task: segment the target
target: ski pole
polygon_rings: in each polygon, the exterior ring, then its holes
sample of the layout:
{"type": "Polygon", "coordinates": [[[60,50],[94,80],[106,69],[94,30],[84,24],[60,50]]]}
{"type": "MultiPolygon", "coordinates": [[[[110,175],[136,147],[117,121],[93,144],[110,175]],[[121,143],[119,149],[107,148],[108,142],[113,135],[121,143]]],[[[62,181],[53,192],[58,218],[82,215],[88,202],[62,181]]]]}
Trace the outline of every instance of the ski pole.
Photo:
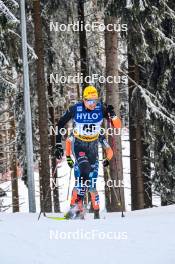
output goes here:
{"type": "MultiPolygon", "coordinates": [[[[45,198],[43,202],[43,208],[44,210],[43,215],[46,216],[45,211],[45,204],[48,198],[49,193],[50,189],[50,186],[47,191],[47,193],[45,198]]],[[[57,163],[55,167],[55,168],[52,174],[52,177],[54,177],[54,176],[57,171],[57,163]]],[[[38,222],[40,218],[42,213],[42,207],[41,209],[38,217],[38,222]]]]}
{"type": "Polygon", "coordinates": [[[70,187],[71,177],[72,167],[70,170],[69,181],[68,190],[67,197],[67,201],[69,199],[69,195],[70,187]]]}
{"type": "MultiPolygon", "coordinates": [[[[116,198],[117,205],[121,207],[122,208],[121,198],[120,200],[118,197],[118,195],[114,186],[112,186],[115,198],[116,198]]],[[[108,178],[112,181],[109,170],[109,168],[106,168],[107,174],[108,174],[108,178]]],[[[124,217],[123,208],[122,211],[122,215],[120,216],[124,217]]]]}

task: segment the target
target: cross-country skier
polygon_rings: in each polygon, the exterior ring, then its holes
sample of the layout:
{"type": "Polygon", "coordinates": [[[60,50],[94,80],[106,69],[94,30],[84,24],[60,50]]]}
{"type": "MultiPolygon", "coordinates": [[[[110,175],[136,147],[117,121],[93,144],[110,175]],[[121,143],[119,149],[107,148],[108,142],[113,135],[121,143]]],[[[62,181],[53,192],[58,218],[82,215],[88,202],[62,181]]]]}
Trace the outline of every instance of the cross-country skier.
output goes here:
{"type": "MultiPolygon", "coordinates": [[[[66,143],[66,154],[67,162],[70,168],[74,168],[75,184],[74,188],[73,188],[71,201],[70,205],[70,209],[66,215],[65,214],[66,218],[72,218],[73,216],[77,217],[84,218],[84,214],[83,201],[86,191],[90,192],[91,200],[94,211],[94,219],[99,218],[99,196],[96,188],[96,184],[98,175],[98,170],[99,164],[98,157],[96,157],[96,161],[90,162],[91,167],[91,171],[89,175],[89,179],[84,180],[84,178],[81,178],[81,175],[78,163],[75,158],[75,163],[72,159],[71,154],[75,157],[74,148],[75,138],[73,134],[72,134],[67,138],[66,143]]],[[[98,139],[102,146],[105,151],[106,158],[103,162],[103,166],[105,167],[109,165],[109,161],[111,160],[113,156],[113,152],[105,137],[105,136],[100,134],[98,139]]]]}
{"type": "MultiPolygon", "coordinates": [[[[77,103],[69,108],[65,113],[60,119],[58,123],[58,133],[56,137],[55,155],[57,159],[61,159],[64,154],[64,150],[61,141],[62,137],[61,134],[61,130],[72,118],[73,122],[73,137],[74,139],[73,150],[75,158],[75,171],[77,167],[77,169],[83,182],[89,181],[95,171],[98,176],[98,145],[99,139],[102,123],[104,118],[109,119],[110,117],[113,127],[117,128],[121,128],[121,120],[115,115],[114,109],[112,105],[104,106],[99,100],[98,93],[95,87],[89,86],[84,89],[83,94],[83,101],[77,103]]],[[[99,218],[99,199],[98,194],[96,188],[91,188],[89,191],[91,195],[91,199],[94,211],[94,218],[99,218]]],[[[72,194],[71,202],[71,206],[82,204],[84,195],[78,188],[74,188],[72,194]]],[[[67,157],[68,164],[72,163],[70,157],[67,157]]],[[[108,165],[109,161],[105,160],[104,165],[108,165]]]]}

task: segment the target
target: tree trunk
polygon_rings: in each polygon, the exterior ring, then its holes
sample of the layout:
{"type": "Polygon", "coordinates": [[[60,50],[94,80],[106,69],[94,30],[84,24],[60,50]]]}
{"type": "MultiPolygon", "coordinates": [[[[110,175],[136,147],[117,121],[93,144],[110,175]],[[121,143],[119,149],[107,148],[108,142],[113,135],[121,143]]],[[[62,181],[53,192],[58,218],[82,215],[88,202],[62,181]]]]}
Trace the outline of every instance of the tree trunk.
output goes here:
{"type": "MultiPolygon", "coordinates": [[[[137,179],[137,209],[142,209],[145,207],[144,198],[144,181],[142,164],[143,158],[143,142],[142,135],[143,137],[142,131],[142,127],[140,123],[141,121],[139,117],[138,115],[138,117],[136,131],[136,161],[137,167],[136,171],[137,179]]],[[[131,191],[134,192],[134,189],[131,191]]]]}
{"type": "MultiPolygon", "coordinates": [[[[144,170],[143,166],[144,156],[145,151],[144,150],[144,132],[143,123],[140,106],[138,107],[132,105],[132,96],[135,85],[129,80],[129,122],[130,145],[130,160],[131,182],[131,199],[132,207],[131,205],[132,210],[136,210],[145,208],[146,204],[145,203],[147,199],[147,207],[148,205],[148,198],[145,193],[145,187],[144,183],[148,180],[144,176],[144,170]],[[137,110],[131,111],[132,108],[137,110]],[[134,111],[138,111],[135,114],[134,111]]],[[[131,55],[129,53],[128,57],[129,73],[130,78],[139,84],[139,69],[133,60],[131,55]]],[[[139,97],[138,102],[139,104],[139,97]]]]}
{"type": "MultiPolygon", "coordinates": [[[[53,187],[52,185],[53,191],[53,200],[54,212],[60,212],[59,194],[59,190],[57,185],[58,181],[57,180],[57,170],[55,170],[56,166],[57,166],[56,161],[56,160],[55,156],[51,154],[52,173],[53,187]],[[55,182],[56,184],[54,184],[55,182]]],[[[55,130],[55,112],[54,107],[53,92],[52,83],[51,85],[49,78],[48,80],[48,92],[49,100],[51,103],[50,107],[49,108],[49,112],[51,125],[52,125],[55,130]]],[[[55,135],[51,135],[50,138],[50,142],[52,150],[55,146],[55,135]]]]}
{"type": "Polygon", "coordinates": [[[11,173],[12,189],[12,200],[13,212],[19,212],[19,202],[18,185],[18,181],[17,168],[17,164],[16,157],[15,153],[12,154],[11,169],[12,173],[11,173]]]}
{"type": "Polygon", "coordinates": [[[87,51],[88,47],[87,46],[87,40],[85,26],[84,8],[84,0],[78,0],[78,19],[80,27],[81,29],[81,24],[83,28],[83,30],[80,29],[79,34],[79,38],[80,52],[80,59],[81,69],[81,73],[83,76],[83,89],[89,84],[85,81],[85,77],[89,75],[89,69],[87,51]]]}
{"type": "MultiPolygon", "coordinates": [[[[117,50],[118,46],[118,33],[115,31],[105,31],[105,43],[106,65],[106,76],[118,76],[118,54],[117,50]]],[[[110,163],[110,171],[111,179],[116,181],[117,185],[119,181],[123,181],[123,172],[122,157],[121,136],[117,135],[109,136],[109,142],[114,152],[114,156],[110,163]]],[[[119,103],[120,103],[119,98],[119,89],[118,84],[114,83],[106,83],[106,104],[113,104],[117,116],[120,116],[119,103]]],[[[116,200],[113,189],[111,189],[111,198],[110,211],[121,211],[125,209],[124,192],[124,188],[115,188],[117,195],[118,199],[120,203],[116,200]]],[[[116,24],[118,20],[114,17],[106,16],[105,21],[105,25],[110,24],[116,24]]]]}
{"type": "MultiPolygon", "coordinates": [[[[49,143],[51,147],[50,156],[51,154],[51,162],[52,180],[53,200],[53,206],[54,212],[60,212],[59,192],[58,183],[58,178],[56,166],[57,166],[56,159],[54,154],[53,151],[55,147],[56,142],[55,137],[55,135],[50,135],[50,138],[49,143]]],[[[47,64],[47,77],[51,74],[49,73],[54,71],[53,66],[55,62],[54,58],[55,54],[54,50],[53,52],[53,47],[52,38],[48,22],[47,20],[45,21],[44,19],[44,30],[46,33],[46,38],[47,44],[45,48],[45,55],[48,59],[47,64]]],[[[54,97],[53,90],[54,92],[54,87],[52,83],[50,82],[50,78],[48,78],[47,81],[48,100],[49,106],[49,118],[51,126],[55,129],[55,116],[54,97]]]]}
{"type": "Polygon", "coordinates": [[[143,166],[144,176],[144,200],[145,208],[149,208],[153,206],[152,203],[152,187],[151,172],[150,155],[149,147],[148,143],[144,142],[143,143],[143,148],[144,162],[143,166]]]}
{"type": "Polygon", "coordinates": [[[37,77],[37,87],[38,101],[39,123],[40,146],[40,155],[41,159],[39,173],[40,180],[41,202],[41,208],[43,212],[51,212],[52,210],[51,194],[50,185],[50,177],[49,154],[48,131],[48,118],[46,94],[46,90],[44,70],[44,51],[42,33],[42,25],[40,11],[40,0],[33,0],[34,16],[35,39],[35,51],[38,58],[37,61],[37,67],[36,71],[37,77]]]}
{"type": "MultiPolygon", "coordinates": [[[[11,173],[12,192],[12,204],[13,212],[19,212],[19,202],[18,185],[17,167],[16,152],[15,143],[13,143],[13,147],[11,149],[11,164],[10,168],[12,172],[11,173]]],[[[14,114],[13,113],[9,116],[14,119],[11,120],[13,121],[10,121],[11,128],[10,135],[10,142],[14,140],[15,140],[16,135],[16,131],[15,124],[14,114]]]]}

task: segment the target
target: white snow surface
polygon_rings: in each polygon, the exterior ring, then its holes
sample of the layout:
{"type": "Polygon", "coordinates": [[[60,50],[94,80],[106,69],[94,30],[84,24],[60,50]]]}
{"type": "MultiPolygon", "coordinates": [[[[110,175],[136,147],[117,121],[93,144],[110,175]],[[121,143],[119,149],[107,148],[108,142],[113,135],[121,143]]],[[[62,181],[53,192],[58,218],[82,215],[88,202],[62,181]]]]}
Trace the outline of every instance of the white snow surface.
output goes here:
{"type": "Polygon", "coordinates": [[[148,209],[126,213],[123,219],[119,213],[110,213],[102,214],[102,219],[98,220],[93,220],[91,214],[87,214],[86,220],[68,220],[58,221],[46,218],[42,216],[39,221],[37,220],[38,214],[20,213],[0,213],[1,263],[6,264],[17,264],[21,263],[30,264],[46,264],[59,263],[63,264],[76,263],[92,264],[96,263],[105,264],[111,264],[115,263],[120,264],[156,264],[171,264],[175,263],[175,230],[174,226],[175,212],[175,206],[169,206],[150,209],[148,209]]]}

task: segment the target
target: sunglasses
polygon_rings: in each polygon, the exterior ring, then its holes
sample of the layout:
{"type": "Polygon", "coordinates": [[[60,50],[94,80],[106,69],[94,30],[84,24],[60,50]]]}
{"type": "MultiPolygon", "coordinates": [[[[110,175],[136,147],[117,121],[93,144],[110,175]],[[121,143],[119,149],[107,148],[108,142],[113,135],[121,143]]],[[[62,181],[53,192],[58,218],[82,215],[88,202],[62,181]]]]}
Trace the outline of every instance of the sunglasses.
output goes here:
{"type": "Polygon", "coordinates": [[[90,105],[97,104],[98,102],[98,100],[94,99],[88,99],[90,100],[86,99],[86,102],[90,105]]]}

